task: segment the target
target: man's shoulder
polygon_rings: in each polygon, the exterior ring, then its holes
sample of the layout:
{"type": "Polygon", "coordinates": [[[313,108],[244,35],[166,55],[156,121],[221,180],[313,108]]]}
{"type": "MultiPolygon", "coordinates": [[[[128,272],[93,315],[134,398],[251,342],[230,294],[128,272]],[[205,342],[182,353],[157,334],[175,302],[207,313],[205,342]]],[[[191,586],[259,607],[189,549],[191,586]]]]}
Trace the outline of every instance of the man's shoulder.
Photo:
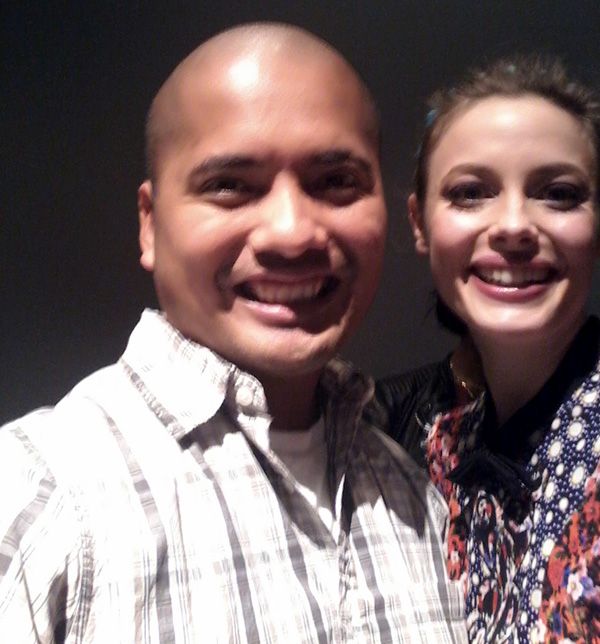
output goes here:
{"type": "Polygon", "coordinates": [[[35,409],[20,417],[10,421],[0,428],[1,432],[15,430],[16,428],[27,429],[31,431],[39,431],[61,419],[72,417],[79,417],[83,414],[93,416],[97,411],[105,394],[113,393],[120,385],[120,369],[116,363],[100,369],[85,377],[79,382],[61,399],[54,406],[46,406],[35,409]]]}
{"type": "Polygon", "coordinates": [[[402,472],[403,477],[408,481],[412,481],[421,486],[430,480],[426,471],[419,465],[405,448],[390,436],[376,426],[366,422],[365,424],[370,445],[374,442],[378,445],[378,449],[382,450],[390,454],[392,459],[396,464],[398,470],[402,472]]]}
{"type": "Polygon", "coordinates": [[[6,461],[9,444],[13,453],[16,449],[21,452],[21,458],[32,464],[43,465],[44,469],[52,469],[49,464],[59,460],[63,462],[68,460],[68,454],[81,451],[88,444],[90,452],[94,435],[107,429],[107,417],[110,413],[107,402],[112,400],[116,403],[122,384],[122,377],[116,364],[97,371],[83,379],[55,405],[37,409],[0,427],[0,461],[6,461]]]}
{"type": "Polygon", "coordinates": [[[396,510],[401,510],[406,519],[411,515],[414,525],[419,525],[425,515],[429,516],[438,534],[442,534],[447,514],[447,506],[443,498],[431,481],[426,469],[421,466],[405,448],[388,435],[375,426],[365,423],[366,429],[362,443],[363,448],[369,455],[374,468],[382,467],[386,473],[380,480],[382,490],[388,501],[396,510]]]}

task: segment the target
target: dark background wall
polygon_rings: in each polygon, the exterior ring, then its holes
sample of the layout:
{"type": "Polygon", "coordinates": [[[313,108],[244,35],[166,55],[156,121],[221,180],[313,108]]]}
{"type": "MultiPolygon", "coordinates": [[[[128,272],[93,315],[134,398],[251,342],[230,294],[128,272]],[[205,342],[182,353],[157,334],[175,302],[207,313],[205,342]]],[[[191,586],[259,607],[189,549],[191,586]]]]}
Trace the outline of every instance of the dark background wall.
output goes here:
{"type": "MultiPolygon", "coordinates": [[[[363,74],[381,107],[384,129],[383,160],[391,223],[385,273],[378,299],[365,325],[345,354],[378,376],[443,356],[453,341],[439,330],[428,311],[430,284],[426,265],[414,255],[405,216],[404,200],[408,190],[425,98],[435,88],[456,78],[465,68],[514,51],[541,51],[559,53],[579,77],[600,87],[600,3],[596,0],[438,0],[302,1],[88,2],[8,2],[0,6],[0,304],[0,422],[57,399],[84,375],[118,357],[143,307],[154,303],[151,280],[138,265],[135,194],[144,175],[142,130],[145,112],[153,95],[176,63],[205,38],[236,23],[254,20],[280,20],[306,27],[338,47],[363,74]]],[[[600,297],[595,287],[590,308],[600,310],[600,297]]]]}

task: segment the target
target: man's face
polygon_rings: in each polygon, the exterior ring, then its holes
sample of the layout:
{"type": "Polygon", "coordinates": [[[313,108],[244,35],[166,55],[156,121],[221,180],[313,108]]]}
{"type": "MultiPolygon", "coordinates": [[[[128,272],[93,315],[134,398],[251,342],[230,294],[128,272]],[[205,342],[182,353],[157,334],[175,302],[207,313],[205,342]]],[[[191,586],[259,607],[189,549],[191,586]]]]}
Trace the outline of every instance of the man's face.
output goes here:
{"type": "Polygon", "coordinates": [[[383,257],[386,217],[376,146],[367,130],[364,102],[352,77],[339,64],[268,59],[248,55],[228,63],[215,64],[182,87],[179,101],[186,134],[163,151],[157,182],[142,184],[139,195],[141,231],[142,265],[153,272],[159,300],[168,320],[187,337],[204,345],[251,373],[285,377],[312,373],[320,369],[364,315],[374,296],[383,257]]]}

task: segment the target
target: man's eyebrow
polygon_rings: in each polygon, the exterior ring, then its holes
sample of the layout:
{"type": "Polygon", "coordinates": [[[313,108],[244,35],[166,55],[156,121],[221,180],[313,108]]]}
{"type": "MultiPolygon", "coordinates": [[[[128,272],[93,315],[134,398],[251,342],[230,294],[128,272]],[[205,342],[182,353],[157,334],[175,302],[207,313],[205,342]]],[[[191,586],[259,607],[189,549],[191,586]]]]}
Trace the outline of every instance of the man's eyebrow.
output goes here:
{"type": "Polygon", "coordinates": [[[359,166],[363,171],[372,174],[372,165],[365,159],[356,155],[349,150],[343,149],[334,149],[309,155],[309,163],[317,165],[334,165],[346,163],[350,163],[359,166]]]}
{"type": "MultiPolygon", "coordinates": [[[[249,155],[225,154],[210,157],[202,161],[190,171],[188,179],[191,183],[197,177],[225,170],[238,170],[258,167],[264,164],[265,160],[249,155]]],[[[346,149],[332,149],[308,155],[304,163],[311,165],[331,166],[349,163],[357,166],[365,173],[373,175],[372,163],[346,149]]]]}
{"type": "Polygon", "coordinates": [[[190,179],[197,175],[210,173],[212,172],[230,169],[242,169],[258,165],[258,160],[252,156],[242,155],[216,155],[206,159],[194,167],[190,173],[190,179]]]}

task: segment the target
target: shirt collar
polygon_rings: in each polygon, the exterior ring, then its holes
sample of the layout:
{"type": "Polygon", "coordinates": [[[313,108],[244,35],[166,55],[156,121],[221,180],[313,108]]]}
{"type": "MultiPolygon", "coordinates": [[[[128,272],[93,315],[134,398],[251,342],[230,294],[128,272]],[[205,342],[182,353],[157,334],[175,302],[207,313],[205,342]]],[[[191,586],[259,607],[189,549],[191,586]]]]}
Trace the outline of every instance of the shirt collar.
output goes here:
{"type": "MultiPolygon", "coordinates": [[[[212,418],[226,401],[248,416],[268,415],[267,403],[262,385],[254,376],[244,372],[206,347],[186,338],[167,321],[163,313],[147,309],[132,332],[121,362],[144,400],[177,440],[212,418]]],[[[337,461],[345,459],[354,436],[362,409],[373,392],[372,381],[358,372],[348,362],[334,358],[325,368],[319,384],[319,398],[325,419],[327,444],[337,461]]]]}
{"type": "Polygon", "coordinates": [[[215,415],[227,397],[233,397],[238,404],[266,412],[266,403],[262,386],[254,377],[241,371],[235,366],[206,347],[186,338],[166,320],[165,316],[160,312],[147,309],[134,329],[121,360],[132,381],[148,405],[178,440],[201,424],[206,422],[215,415]]]}
{"type": "Polygon", "coordinates": [[[347,469],[350,451],[357,433],[362,426],[360,422],[363,410],[368,401],[372,398],[374,387],[373,381],[358,371],[350,364],[336,357],[328,364],[321,378],[319,385],[319,396],[325,420],[325,436],[329,461],[328,466],[330,477],[330,489],[336,489],[340,478],[347,469]]]}

